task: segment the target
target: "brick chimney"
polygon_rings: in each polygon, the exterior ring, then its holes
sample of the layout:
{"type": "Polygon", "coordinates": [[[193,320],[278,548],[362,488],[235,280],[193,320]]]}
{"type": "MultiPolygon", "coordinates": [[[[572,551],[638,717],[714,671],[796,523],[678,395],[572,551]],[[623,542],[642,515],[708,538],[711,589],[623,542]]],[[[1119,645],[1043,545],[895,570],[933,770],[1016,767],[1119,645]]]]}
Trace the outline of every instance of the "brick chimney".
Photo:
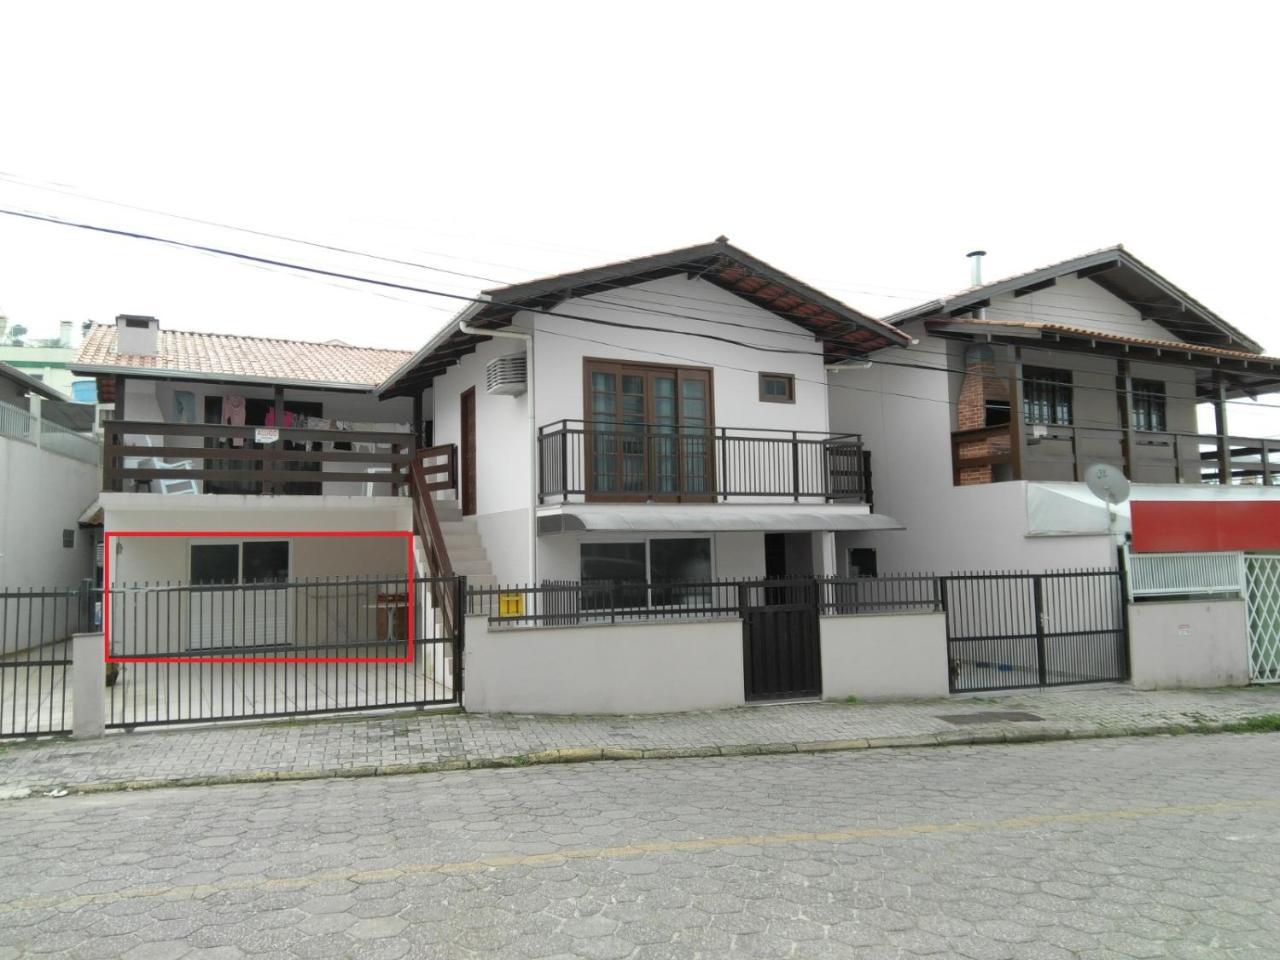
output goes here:
{"type": "MultiPolygon", "coordinates": [[[[993,348],[986,344],[970,344],[964,353],[965,371],[957,403],[957,430],[971,430],[1008,425],[1010,416],[1010,394],[1008,382],[997,374],[993,348]]],[[[1004,454],[1010,450],[1010,434],[1006,431],[992,436],[982,435],[960,441],[959,454],[963,459],[1004,454]]],[[[994,466],[967,466],[960,471],[959,485],[990,483],[996,480],[994,466]]]]}
{"type": "Polygon", "coordinates": [[[116,319],[117,329],[117,353],[121,355],[146,356],[155,356],[158,351],[158,319],[153,317],[134,315],[118,315],[116,319]]]}

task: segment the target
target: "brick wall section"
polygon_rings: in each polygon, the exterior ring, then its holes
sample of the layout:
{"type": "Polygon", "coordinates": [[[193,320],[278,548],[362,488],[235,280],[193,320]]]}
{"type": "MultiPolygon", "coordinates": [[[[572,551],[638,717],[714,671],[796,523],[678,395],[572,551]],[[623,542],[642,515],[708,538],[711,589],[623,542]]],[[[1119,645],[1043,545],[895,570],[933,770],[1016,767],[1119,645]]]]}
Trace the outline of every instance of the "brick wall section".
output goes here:
{"type": "MultiPolygon", "coordinates": [[[[1009,388],[1007,382],[997,374],[992,348],[984,344],[970,345],[965,354],[965,373],[957,403],[957,430],[977,429],[986,426],[986,405],[988,400],[1009,403],[1009,388]]],[[[989,456],[1008,451],[1008,435],[962,442],[957,449],[961,458],[989,456]]],[[[960,469],[958,485],[984,484],[993,482],[993,466],[972,466],[960,469]]]]}

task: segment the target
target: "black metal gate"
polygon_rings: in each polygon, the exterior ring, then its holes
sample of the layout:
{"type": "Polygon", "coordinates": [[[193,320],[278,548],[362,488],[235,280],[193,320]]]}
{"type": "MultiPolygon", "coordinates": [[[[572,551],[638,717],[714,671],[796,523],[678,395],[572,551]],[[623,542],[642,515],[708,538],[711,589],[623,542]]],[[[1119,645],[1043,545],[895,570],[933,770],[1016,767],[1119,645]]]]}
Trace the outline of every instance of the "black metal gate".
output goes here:
{"type": "Polygon", "coordinates": [[[465,578],[342,577],[301,581],[227,585],[120,585],[109,591],[109,642],[114,659],[108,677],[107,728],[123,728],[460,704],[465,618],[447,612],[464,610],[465,578]],[[408,616],[411,589],[414,613],[408,616]]]}
{"type": "Polygon", "coordinates": [[[819,697],[822,691],[817,582],[812,578],[771,580],[741,583],[739,596],[743,626],[745,698],[749,701],[819,697]]]}
{"type": "Polygon", "coordinates": [[[70,670],[71,666],[71,636],[92,629],[94,593],[86,582],[79,587],[0,589],[0,738],[37,736],[68,733],[71,726],[70,670]]]}
{"type": "Polygon", "coordinates": [[[965,692],[1119,681],[1128,679],[1128,640],[1121,572],[1113,569],[1069,571],[1044,574],[978,574],[940,577],[946,619],[951,692],[965,692]]]}

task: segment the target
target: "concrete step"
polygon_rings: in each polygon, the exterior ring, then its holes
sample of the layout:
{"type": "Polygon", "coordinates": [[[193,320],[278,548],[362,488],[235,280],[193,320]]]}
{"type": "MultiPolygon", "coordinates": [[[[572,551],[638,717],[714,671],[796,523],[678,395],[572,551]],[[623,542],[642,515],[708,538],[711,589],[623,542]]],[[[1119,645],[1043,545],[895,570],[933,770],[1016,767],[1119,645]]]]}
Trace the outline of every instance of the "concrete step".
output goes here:
{"type": "Polygon", "coordinates": [[[478,549],[483,550],[484,546],[479,534],[456,533],[445,535],[444,539],[446,547],[452,555],[454,550],[478,549]]]}
{"type": "Polygon", "coordinates": [[[461,521],[463,518],[460,505],[455,501],[448,501],[438,500],[434,502],[434,506],[437,517],[441,522],[454,522],[461,521]]]}
{"type": "Polygon", "coordinates": [[[441,521],[440,525],[442,533],[448,536],[455,533],[470,534],[478,534],[478,526],[476,522],[472,517],[458,520],[441,521]]]}
{"type": "Polygon", "coordinates": [[[469,577],[476,575],[492,575],[492,566],[487,560],[454,560],[451,555],[450,560],[455,573],[469,577]]]}
{"type": "Polygon", "coordinates": [[[497,583],[496,576],[491,573],[482,574],[466,575],[468,587],[496,587],[497,583]]]}
{"type": "Polygon", "coordinates": [[[460,561],[469,561],[474,560],[487,561],[487,554],[483,546],[479,544],[462,545],[447,540],[446,545],[451,562],[455,564],[460,561]]]}

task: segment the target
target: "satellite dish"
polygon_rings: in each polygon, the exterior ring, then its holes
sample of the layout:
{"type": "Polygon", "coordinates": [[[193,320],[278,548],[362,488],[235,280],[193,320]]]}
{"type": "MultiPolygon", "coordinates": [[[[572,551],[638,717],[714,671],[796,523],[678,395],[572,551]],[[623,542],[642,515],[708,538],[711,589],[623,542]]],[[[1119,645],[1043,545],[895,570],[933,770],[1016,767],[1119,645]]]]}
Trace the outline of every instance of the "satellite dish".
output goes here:
{"type": "Polygon", "coordinates": [[[1130,483],[1120,468],[1107,464],[1099,463],[1088,466],[1084,472],[1087,487],[1096,497],[1108,504],[1113,505],[1125,502],[1130,497],[1130,483]]]}

